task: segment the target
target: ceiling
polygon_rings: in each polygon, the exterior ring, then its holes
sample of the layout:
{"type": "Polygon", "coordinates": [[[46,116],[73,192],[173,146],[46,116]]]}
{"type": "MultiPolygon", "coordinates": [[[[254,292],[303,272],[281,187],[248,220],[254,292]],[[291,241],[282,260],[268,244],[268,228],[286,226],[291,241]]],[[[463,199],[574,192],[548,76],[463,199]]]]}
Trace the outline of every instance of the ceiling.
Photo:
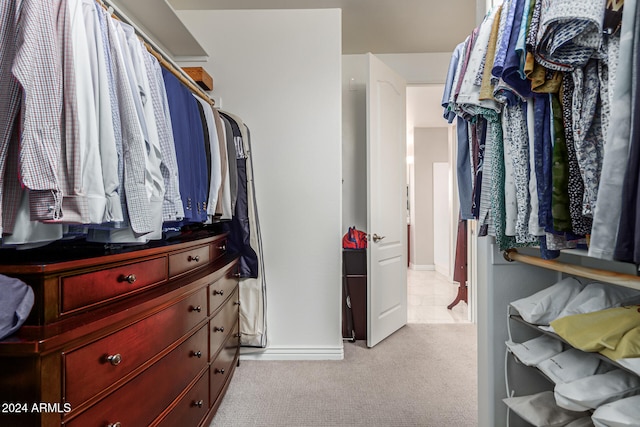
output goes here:
{"type": "Polygon", "coordinates": [[[274,0],[166,0],[176,10],[189,9],[196,10],[237,9],[305,9],[338,8],[342,9],[343,54],[378,53],[414,53],[451,52],[459,42],[465,39],[475,26],[477,0],[274,0]]]}

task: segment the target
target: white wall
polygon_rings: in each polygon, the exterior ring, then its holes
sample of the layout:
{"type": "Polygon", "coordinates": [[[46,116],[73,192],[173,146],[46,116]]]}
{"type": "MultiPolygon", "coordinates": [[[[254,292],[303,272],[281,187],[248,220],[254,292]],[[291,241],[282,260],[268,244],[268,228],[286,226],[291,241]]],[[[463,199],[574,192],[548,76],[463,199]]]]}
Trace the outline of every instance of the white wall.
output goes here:
{"type": "Polygon", "coordinates": [[[209,62],[190,64],[204,67],[215,79],[213,97],[223,109],[240,115],[251,130],[256,193],[263,240],[267,287],[267,322],[268,348],[250,357],[268,359],[340,359],[343,355],[341,328],[341,126],[341,12],[338,8],[317,10],[272,10],[178,11],[180,17],[210,55],[209,62]]]}
{"type": "Polygon", "coordinates": [[[366,84],[368,77],[367,55],[342,55],[342,103],[343,113],[342,144],[342,175],[343,207],[342,220],[344,231],[350,226],[355,226],[360,230],[367,231],[367,198],[366,191],[367,187],[366,154],[367,130],[366,115],[366,84]]]}
{"type": "Polygon", "coordinates": [[[450,166],[448,162],[433,162],[433,214],[434,232],[433,249],[435,270],[449,278],[450,263],[451,229],[451,220],[450,209],[451,205],[450,166]]]}
{"type": "Polygon", "coordinates": [[[417,84],[441,84],[445,83],[449,64],[451,57],[451,52],[433,52],[431,53],[389,54],[376,54],[380,59],[402,76],[403,76],[408,85],[417,84]]]}
{"type": "Polygon", "coordinates": [[[448,162],[448,128],[415,128],[414,133],[414,175],[413,186],[409,189],[413,196],[413,211],[411,227],[411,247],[410,264],[413,269],[422,270],[435,269],[434,250],[434,229],[433,166],[434,162],[448,162]]]}

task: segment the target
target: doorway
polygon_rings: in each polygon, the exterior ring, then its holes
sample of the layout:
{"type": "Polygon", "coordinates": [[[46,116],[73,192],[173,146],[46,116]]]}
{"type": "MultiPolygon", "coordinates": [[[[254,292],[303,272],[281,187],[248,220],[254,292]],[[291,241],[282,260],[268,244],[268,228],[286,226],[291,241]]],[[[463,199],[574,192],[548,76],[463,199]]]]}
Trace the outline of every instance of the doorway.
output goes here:
{"type": "Polygon", "coordinates": [[[470,321],[470,311],[467,302],[460,302],[450,309],[446,308],[454,301],[458,292],[458,284],[453,282],[459,205],[458,200],[455,168],[456,160],[456,149],[455,129],[443,119],[440,103],[444,85],[412,85],[407,88],[407,180],[409,184],[409,203],[410,247],[408,277],[408,323],[457,323],[470,321]]]}
{"type": "MultiPolygon", "coordinates": [[[[407,88],[407,157],[408,209],[407,222],[409,226],[410,241],[408,245],[409,259],[407,291],[412,292],[412,283],[430,281],[441,284],[445,291],[435,291],[420,284],[418,302],[408,298],[408,305],[419,305],[428,316],[439,312],[437,320],[431,317],[412,318],[408,311],[409,322],[437,323],[467,321],[469,313],[465,303],[460,303],[450,311],[446,308],[456,297],[458,286],[452,282],[456,230],[458,211],[457,183],[455,175],[455,151],[455,129],[443,119],[441,103],[443,84],[410,84],[407,88]],[[431,201],[433,197],[433,162],[446,163],[449,177],[446,213],[449,217],[448,236],[448,263],[436,277],[434,254],[433,219],[433,200],[426,207],[417,195],[428,194],[431,201]],[[430,165],[425,170],[423,156],[434,156],[434,146],[438,147],[437,156],[426,163],[430,165]],[[428,259],[420,258],[426,251],[430,254],[428,259]],[[428,179],[428,186],[421,183],[422,178],[428,179]],[[425,223],[423,211],[429,218],[425,223]],[[430,224],[425,230],[424,224],[430,224]]],[[[342,147],[343,172],[342,189],[343,202],[342,213],[343,229],[353,225],[360,230],[367,230],[366,163],[366,78],[365,55],[343,55],[343,91],[342,108],[343,112],[342,147]]],[[[446,70],[436,74],[446,74],[446,70]]]]}

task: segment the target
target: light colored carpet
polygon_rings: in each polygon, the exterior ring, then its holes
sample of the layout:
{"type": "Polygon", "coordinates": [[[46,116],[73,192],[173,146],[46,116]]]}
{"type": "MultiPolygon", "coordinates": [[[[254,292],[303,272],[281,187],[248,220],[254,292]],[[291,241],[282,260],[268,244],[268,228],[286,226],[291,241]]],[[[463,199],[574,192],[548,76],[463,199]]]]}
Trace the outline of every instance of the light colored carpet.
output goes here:
{"type": "Polygon", "coordinates": [[[345,342],[345,358],[341,361],[242,361],[234,376],[226,395],[210,427],[243,427],[250,426],[273,427],[337,427],[356,426],[381,427],[477,427],[476,327],[472,324],[408,324],[372,349],[367,349],[364,340],[353,343],[345,342]]]}

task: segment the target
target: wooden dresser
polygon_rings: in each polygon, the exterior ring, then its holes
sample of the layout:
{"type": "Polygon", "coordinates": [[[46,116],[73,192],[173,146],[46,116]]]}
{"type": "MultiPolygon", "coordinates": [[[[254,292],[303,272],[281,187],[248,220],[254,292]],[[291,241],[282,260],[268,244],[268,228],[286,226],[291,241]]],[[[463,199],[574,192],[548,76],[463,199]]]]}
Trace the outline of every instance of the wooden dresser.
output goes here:
{"type": "Polygon", "coordinates": [[[36,251],[1,251],[0,274],[20,278],[33,288],[36,300],[29,319],[17,334],[0,342],[0,426],[139,427],[145,426],[184,427],[208,425],[221,401],[238,362],[239,348],[239,300],[236,257],[226,252],[226,234],[195,233],[170,242],[156,242],[142,248],[110,249],[105,247],[64,245],[36,251]]]}

